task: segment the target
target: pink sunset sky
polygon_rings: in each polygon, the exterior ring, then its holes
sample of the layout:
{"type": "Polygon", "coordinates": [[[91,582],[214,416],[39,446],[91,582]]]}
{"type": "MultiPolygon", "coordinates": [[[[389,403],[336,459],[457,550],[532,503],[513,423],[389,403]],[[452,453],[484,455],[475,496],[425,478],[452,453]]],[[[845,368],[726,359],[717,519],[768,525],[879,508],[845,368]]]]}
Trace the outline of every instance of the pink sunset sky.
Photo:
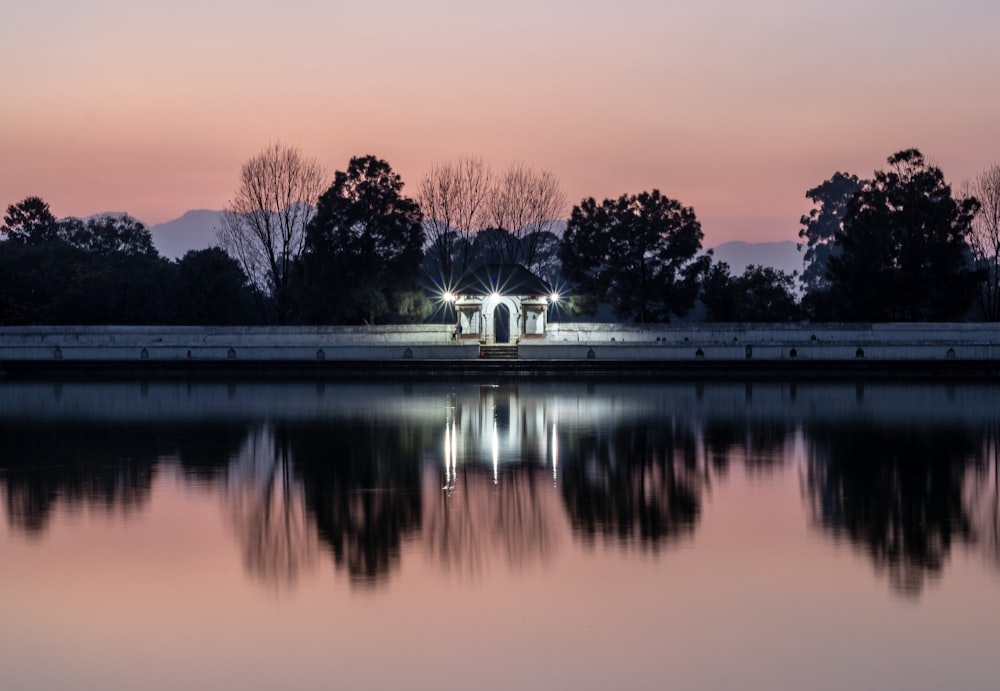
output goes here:
{"type": "Polygon", "coordinates": [[[562,181],[569,204],[655,188],[695,209],[710,245],[737,239],[752,241],[796,239],[799,216],[810,208],[803,193],[840,169],[867,177],[895,151],[916,146],[956,184],[1000,160],[1000,47],[1000,4],[993,0],[785,0],[673,2],[669,0],[477,1],[205,0],[37,0],[0,7],[0,207],[34,194],[46,199],[58,217],[124,210],[151,225],[173,219],[190,209],[225,207],[237,183],[240,163],[273,141],[298,146],[332,171],[345,168],[352,155],[373,154],[385,159],[401,174],[411,195],[430,165],[466,154],[479,155],[500,168],[518,161],[553,171],[562,181]]]}

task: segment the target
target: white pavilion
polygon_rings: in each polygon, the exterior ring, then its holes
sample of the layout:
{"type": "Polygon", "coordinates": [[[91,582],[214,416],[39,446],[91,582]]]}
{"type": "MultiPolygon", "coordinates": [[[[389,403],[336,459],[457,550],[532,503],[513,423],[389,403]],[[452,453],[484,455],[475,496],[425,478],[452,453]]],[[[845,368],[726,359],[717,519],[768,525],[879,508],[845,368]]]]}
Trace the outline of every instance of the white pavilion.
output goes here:
{"type": "Polygon", "coordinates": [[[475,340],[489,344],[515,344],[524,339],[541,338],[545,333],[547,313],[550,302],[559,298],[550,285],[520,265],[508,264],[485,264],[463,275],[447,297],[454,304],[457,320],[457,338],[475,340]]]}

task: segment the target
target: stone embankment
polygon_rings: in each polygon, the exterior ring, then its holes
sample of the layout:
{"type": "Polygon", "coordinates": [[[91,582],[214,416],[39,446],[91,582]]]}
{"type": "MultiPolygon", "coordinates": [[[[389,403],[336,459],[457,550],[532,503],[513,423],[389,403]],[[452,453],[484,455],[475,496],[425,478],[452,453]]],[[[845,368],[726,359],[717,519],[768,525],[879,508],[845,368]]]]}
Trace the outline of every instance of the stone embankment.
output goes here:
{"type": "Polygon", "coordinates": [[[478,357],[478,344],[456,348],[451,340],[452,330],[449,325],[409,325],[405,326],[341,327],[177,327],[135,326],[51,327],[0,327],[0,363],[31,362],[132,362],[171,363],[282,362],[377,361],[407,359],[474,359],[478,357]]]}
{"type": "Polygon", "coordinates": [[[767,361],[948,361],[961,360],[987,362],[1000,360],[1000,329],[999,325],[958,323],[920,324],[887,324],[701,325],[625,327],[611,324],[552,324],[543,344],[522,344],[521,356],[527,358],[538,356],[553,359],[600,359],[689,360],[731,362],[748,360],[767,361]]]}
{"type": "Polygon", "coordinates": [[[517,346],[515,359],[495,360],[484,356],[475,340],[455,338],[451,325],[397,325],[353,327],[0,327],[0,372],[11,376],[79,372],[132,375],[145,373],[234,374],[336,373],[340,375],[397,374],[476,374],[521,376],[544,375],[642,376],[651,373],[663,376],[726,376],[734,372],[764,376],[913,375],[1000,377],[1000,328],[990,324],[754,325],[679,325],[627,326],[608,324],[551,324],[545,337],[526,338],[517,346]]]}

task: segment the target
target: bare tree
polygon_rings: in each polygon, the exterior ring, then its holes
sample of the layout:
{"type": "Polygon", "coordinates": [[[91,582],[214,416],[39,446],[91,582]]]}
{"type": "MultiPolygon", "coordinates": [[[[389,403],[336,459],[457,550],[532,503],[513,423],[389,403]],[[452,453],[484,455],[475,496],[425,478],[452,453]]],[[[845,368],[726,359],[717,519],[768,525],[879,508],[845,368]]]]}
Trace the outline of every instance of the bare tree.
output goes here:
{"type": "Polygon", "coordinates": [[[497,175],[482,158],[466,156],[434,167],[421,181],[418,198],[425,220],[425,227],[435,272],[443,283],[459,278],[476,261],[521,264],[536,272],[543,271],[557,255],[558,239],[555,235],[565,212],[565,197],[557,177],[548,170],[538,171],[524,164],[516,164],[497,175]]]}
{"type": "Polygon", "coordinates": [[[545,262],[541,252],[558,227],[565,211],[566,200],[557,177],[549,170],[538,171],[523,164],[514,164],[497,179],[490,196],[487,213],[490,226],[508,232],[490,235],[499,246],[490,247],[491,253],[504,263],[521,264],[534,271],[538,271],[545,262]]]}
{"type": "Polygon", "coordinates": [[[469,266],[475,233],[484,226],[485,212],[493,184],[493,174],[489,165],[480,157],[464,156],[453,162],[446,162],[433,166],[421,181],[418,192],[418,201],[425,218],[424,225],[430,252],[443,284],[449,284],[461,276],[469,266]]]}
{"type": "Polygon", "coordinates": [[[317,200],[324,187],[326,173],[315,159],[303,157],[299,149],[275,142],[242,165],[240,183],[221,219],[221,224],[217,232],[220,243],[242,266],[260,299],[269,296],[273,299],[278,322],[283,324],[287,316],[292,266],[302,252],[306,227],[314,214],[317,200]]]}
{"type": "Polygon", "coordinates": [[[980,203],[980,207],[973,220],[972,231],[967,237],[976,266],[983,276],[980,293],[980,302],[985,318],[990,321],[1000,321],[1000,164],[995,164],[982,172],[971,182],[964,185],[964,196],[974,196],[980,203]]]}

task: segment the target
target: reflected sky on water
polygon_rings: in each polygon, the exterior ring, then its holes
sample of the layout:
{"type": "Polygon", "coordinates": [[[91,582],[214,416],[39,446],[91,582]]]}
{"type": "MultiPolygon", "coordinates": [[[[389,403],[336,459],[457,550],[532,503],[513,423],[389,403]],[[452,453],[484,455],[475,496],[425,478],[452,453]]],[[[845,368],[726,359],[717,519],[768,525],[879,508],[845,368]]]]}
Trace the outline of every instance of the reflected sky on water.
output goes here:
{"type": "Polygon", "coordinates": [[[383,688],[405,686],[448,688],[775,688],[995,687],[993,643],[1000,632],[1000,387],[872,383],[580,384],[136,382],[106,384],[7,381],[0,383],[0,662],[11,688],[383,688]]]}

